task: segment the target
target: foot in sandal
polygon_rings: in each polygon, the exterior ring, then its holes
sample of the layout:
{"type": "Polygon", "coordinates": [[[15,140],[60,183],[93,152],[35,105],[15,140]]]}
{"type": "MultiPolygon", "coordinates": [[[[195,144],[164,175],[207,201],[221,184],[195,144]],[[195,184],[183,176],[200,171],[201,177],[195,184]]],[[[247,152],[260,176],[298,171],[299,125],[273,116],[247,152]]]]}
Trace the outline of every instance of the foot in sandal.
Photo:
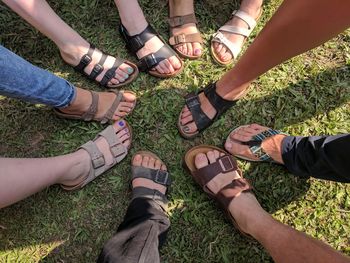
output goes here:
{"type": "Polygon", "coordinates": [[[56,109],[53,110],[57,115],[63,118],[76,119],[81,119],[85,121],[97,121],[104,123],[113,120],[115,121],[125,117],[131,113],[136,105],[136,94],[131,91],[115,90],[110,90],[107,92],[95,92],[77,88],[77,94],[75,100],[68,107],[56,109]]]}
{"type": "Polygon", "coordinates": [[[109,88],[117,88],[131,83],[138,75],[138,69],[136,65],[128,61],[108,55],[98,49],[93,45],[89,43],[80,37],[74,41],[64,45],[60,49],[61,56],[66,63],[74,67],[74,69],[91,79],[96,81],[102,86],[109,88]]]}
{"type": "Polygon", "coordinates": [[[76,174],[74,179],[66,175],[66,178],[71,178],[68,180],[64,178],[60,181],[61,187],[66,190],[73,190],[80,189],[100,175],[107,171],[125,158],[131,146],[132,136],[131,128],[126,121],[122,120],[109,126],[97,135],[93,141],[90,141],[81,146],[78,150],[83,154],[83,163],[82,167],[84,167],[81,174],[76,174]]]}
{"type": "Polygon", "coordinates": [[[195,59],[199,58],[202,54],[202,43],[203,41],[199,32],[197,28],[197,21],[194,13],[194,9],[193,0],[190,1],[186,0],[169,0],[169,16],[170,35],[169,44],[177,51],[180,56],[184,58],[195,59]]]}
{"type": "Polygon", "coordinates": [[[256,124],[251,124],[238,127],[231,132],[227,138],[225,144],[225,149],[230,153],[239,158],[250,161],[263,162],[273,162],[283,164],[282,153],[282,143],[283,139],[287,136],[286,134],[276,130],[256,124]]]}
{"type": "Polygon", "coordinates": [[[132,159],[132,176],[133,198],[147,198],[152,199],[159,204],[162,209],[165,210],[168,201],[166,197],[167,191],[171,183],[170,175],[168,173],[166,165],[161,161],[159,157],[152,153],[147,151],[140,151],[135,154],[132,159]]]}
{"type": "Polygon", "coordinates": [[[243,0],[239,10],[235,10],[232,14],[231,19],[214,34],[212,39],[211,50],[213,57],[215,61],[222,65],[227,65],[232,63],[234,59],[236,59],[245,41],[249,36],[252,31],[256,25],[256,20],[258,20],[261,15],[262,11],[262,0],[243,0]]]}
{"type": "Polygon", "coordinates": [[[242,178],[242,174],[237,165],[236,160],[221,149],[213,146],[205,145],[201,145],[192,148],[185,154],[185,164],[191,173],[193,178],[211,198],[215,199],[224,210],[227,216],[242,234],[249,234],[250,232],[249,226],[254,217],[257,216],[254,220],[259,220],[259,213],[266,213],[261,207],[251,190],[252,188],[247,180],[242,178]],[[249,218],[249,225],[248,224],[247,218],[249,218]]]}

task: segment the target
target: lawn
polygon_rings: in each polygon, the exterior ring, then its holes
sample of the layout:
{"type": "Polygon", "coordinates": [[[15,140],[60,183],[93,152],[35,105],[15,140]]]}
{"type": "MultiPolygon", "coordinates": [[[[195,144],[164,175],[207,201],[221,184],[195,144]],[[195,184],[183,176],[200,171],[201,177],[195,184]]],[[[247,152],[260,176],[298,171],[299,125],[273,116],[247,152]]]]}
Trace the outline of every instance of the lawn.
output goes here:
{"type": "MultiPolygon", "coordinates": [[[[161,252],[163,262],[272,262],[271,258],[257,242],[242,237],[224,218],[223,214],[216,206],[194,183],[181,165],[183,153],[192,146],[203,143],[221,146],[230,129],[239,125],[255,122],[282,130],[293,135],[314,135],[346,133],[350,131],[350,31],[346,31],[320,47],[295,58],[273,69],[253,83],[247,96],[214,125],[193,141],[187,141],[181,138],[176,127],[178,114],[183,104],[183,96],[220,77],[227,70],[214,64],[208,50],[210,37],[228,18],[230,13],[237,4],[229,0],[217,1],[202,0],[195,3],[200,28],[206,41],[204,57],[196,61],[185,61],[185,71],[174,79],[160,80],[143,73],[128,87],[137,93],[139,102],[133,114],[127,119],[133,128],[134,135],[133,148],[127,158],[116,167],[81,190],[69,194],[56,185],[0,211],[0,262],[94,262],[105,241],[113,234],[123,217],[130,199],[130,159],[133,153],[141,149],[147,149],[157,153],[167,164],[174,181],[170,197],[169,214],[172,225],[167,244],[161,252]]],[[[299,179],[288,173],[283,167],[267,164],[255,164],[239,161],[245,176],[253,182],[257,197],[267,211],[280,221],[323,241],[350,256],[350,185],[309,179],[299,179]]],[[[0,96],[0,156],[13,157],[44,157],[70,153],[105,127],[100,124],[58,119],[49,107],[34,105],[0,96]]],[[[0,43],[34,64],[65,78],[78,86],[100,91],[98,86],[82,77],[60,59],[58,50],[53,43],[1,4],[0,9],[0,43]]],[[[109,53],[133,60],[116,30],[119,20],[113,1],[81,0],[70,1],[58,0],[49,3],[61,17],[84,37],[109,53]]],[[[156,0],[140,1],[147,18],[164,37],[168,38],[166,1],[156,0]]],[[[263,17],[253,35],[246,44],[245,49],[275,11],[280,1],[265,2],[263,17]]]]}

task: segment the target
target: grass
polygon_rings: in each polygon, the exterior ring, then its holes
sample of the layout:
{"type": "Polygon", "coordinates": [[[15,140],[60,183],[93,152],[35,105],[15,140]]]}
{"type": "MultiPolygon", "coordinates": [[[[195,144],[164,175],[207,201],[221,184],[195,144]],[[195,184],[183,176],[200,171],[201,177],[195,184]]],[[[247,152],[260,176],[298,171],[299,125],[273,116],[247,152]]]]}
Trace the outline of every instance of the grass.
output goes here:
{"type": "MultiPolygon", "coordinates": [[[[203,58],[197,61],[185,61],[185,71],[178,77],[167,80],[161,80],[142,74],[129,88],[136,92],[140,102],[132,116],[127,118],[134,131],[134,145],[126,160],[106,174],[93,182],[80,191],[68,193],[55,186],[46,189],[10,207],[0,210],[0,262],[94,262],[104,242],[111,236],[122,219],[130,199],[129,183],[130,169],[130,156],[139,149],[146,149],[156,152],[166,162],[174,180],[169,212],[172,225],[167,244],[161,252],[163,262],[272,262],[271,258],[257,242],[248,240],[240,235],[224,218],[223,214],[195,184],[181,166],[183,153],[192,146],[202,143],[220,145],[230,129],[239,125],[255,122],[282,130],[293,135],[314,135],[346,133],[350,131],[349,113],[350,59],[349,44],[350,32],[346,31],[330,41],[269,71],[252,84],[250,93],[212,127],[193,141],[182,140],[176,129],[177,116],[183,104],[182,96],[213,80],[218,79],[226,70],[215,65],[210,58],[207,44],[203,58]]],[[[288,174],[284,168],[267,164],[256,164],[240,161],[245,176],[251,180],[257,191],[257,197],[265,209],[277,219],[329,244],[345,254],[350,255],[350,185],[309,179],[300,179],[288,174]]],[[[49,108],[0,97],[0,156],[13,157],[37,157],[52,156],[72,152],[103,128],[100,124],[58,119],[49,108]]],[[[75,72],[61,60],[55,45],[4,6],[0,4],[0,43],[31,62],[69,80],[75,85],[99,91],[97,86],[75,72]]],[[[62,1],[50,1],[50,5],[61,17],[84,37],[106,51],[132,60],[116,30],[119,18],[113,1],[62,1]]],[[[207,1],[197,1],[196,6],[201,30],[208,44],[211,35],[228,17],[233,8],[232,1],[225,0],[218,3],[207,1]]],[[[166,22],[167,8],[165,1],[143,0],[141,4],[148,18],[167,40],[166,22]]],[[[273,13],[281,1],[271,1],[265,4],[263,17],[247,46],[273,13]]]]}

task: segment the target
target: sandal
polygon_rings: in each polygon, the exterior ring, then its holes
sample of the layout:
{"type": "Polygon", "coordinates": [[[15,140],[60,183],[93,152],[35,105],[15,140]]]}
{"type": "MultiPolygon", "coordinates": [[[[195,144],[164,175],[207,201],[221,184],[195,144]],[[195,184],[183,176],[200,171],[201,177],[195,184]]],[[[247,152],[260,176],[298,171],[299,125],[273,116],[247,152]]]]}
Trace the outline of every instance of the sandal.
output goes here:
{"type": "MultiPolygon", "coordinates": [[[[288,137],[288,134],[282,132],[277,130],[271,129],[269,129],[252,136],[251,140],[250,140],[246,142],[234,140],[234,141],[243,145],[245,145],[249,146],[249,149],[252,155],[253,155],[260,160],[258,160],[252,159],[248,157],[242,155],[236,154],[234,154],[234,156],[239,158],[245,160],[253,162],[267,162],[274,163],[278,164],[270,157],[270,155],[266,153],[263,149],[261,143],[262,145],[263,140],[269,137],[279,134],[287,135],[288,137]]],[[[245,127],[249,126],[248,125],[244,125],[234,129],[230,133],[226,140],[226,142],[228,141],[232,141],[231,134],[238,130],[239,129],[245,127]]]]}
{"type": "MultiPolygon", "coordinates": [[[[54,113],[60,117],[70,119],[77,119],[87,121],[98,121],[102,124],[104,124],[108,122],[109,121],[113,120],[114,113],[115,111],[118,107],[123,97],[123,93],[126,92],[136,95],[135,93],[131,91],[115,90],[108,90],[108,92],[116,93],[116,97],[110,108],[107,111],[101,118],[95,118],[98,109],[99,97],[98,93],[97,93],[93,91],[88,91],[90,92],[92,97],[92,101],[90,106],[88,110],[83,114],[81,115],[71,114],[65,113],[60,110],[57,108],[54,109],[54,113]]],[[[134,105],[132,109],[128,114],[131,114],[132,111],[136,105],[136,99],[134,105]]]]}
{"type": "Polygon", "coordinates": [[[243,235],[248,236],[239,226],[229,211],[229,205],[235,197],[244,192],[252,192],[252,187],[248,181],[244,179],[241,171],[238,167],[237,162],[233,156],[229,155],[223,150],[214,146],[206,145],[200,145],[192,148],[185,154],[184,163],[185,168],[187,168],[195,182],[213,199],[217,202],[224,211],[227,217],[231,220],[233,224],[243,235]],[[205,153],[215,150],[224,155],[220,157],[213,163],[209,164],[203,168],[197,169],[195,165],[195,157],[200,153],[205,153]],[[215,194],[211,191],[207,185],[213,179],[220,174],[224,174],[228,177],[233,180],[221,189],[215,194]],[[235,189],[233,196],[227,196],[226,189],[235,189]],[[238,178],[231,173],[235,171],[241,176],[238,178]]]}
{"type": "MultiPolygon", "coordinates": [[[[151,199],[155,201],[165,212],[168,201],[167,196],[171,182],[170,174],[164,170],[147,168],[142,166],[136,166],[132,165],[132,177],[131,181],[137,178],[145,178],[151,180],[156,183],[163,185],[167,187],[166,193],[164,194],[159,191],[155,189],[151,189],[146,187],[136,187],[131,190],[133,195],[132,200],[139,197],[151,199]]],[[[134,155],[132,159],[132,164],[136,155],[149,156],[157,160],[161,161],[158,156],[148,151],[139,151],[134,155]]]]}
{"type": "Polygon", "coordinates": [[[151,25],[148,25],[145,30],[140,33],[136,35],[130,36],[125,27],[120,23],[119,31],[126,43],[127,49],[136,56],[137,51],[143,48],[146,42],[155,36],[157,36],[164,44],[159,50],[155,52],[138,59],[139,59],[138,66],[139,70],[143,72],[148,72],[150,75],[161,78],[166,78],[173,77],[180,73],[183,69],[183,63],[180,58],[181,67],[172,73],[160,73],[153,68],[155,67],[162,61],[173,56],[178,56],[175,51],[170,48],[163,40],[157,32],[153,29],[151,25]]]}
{"type": "MultiPolygon", "coordinates": [[[[196,33],[188,34],[184,34],[174,35],[170,32],[171,36],[169,39],[169,43],[182,58],[195,59],[199,58],[201,55],[197,56],[193,56],[185,54],[178,50],[177,47],[185,43],[189,43],[198,42],[203,45],[203,40],[200,33],[198,32],[196,33]]],[[[197,21],[194,13],[182,16],[180,16],[170,17],[168,21],[171,29],[175,28],[180,27],[186,24],[193,23],[197,25],[197,21]]]]}
{"type": "Polygon", "coordinates": [[[226,100],[217,94],[216,89],[216,83],[211,83],[204,88],[200,90],[197,94],[193,93],[188,94],[185,98],[185,102],[192,115],[193,120],[197,127],[197,131],[194,133],[187,133],[183,130],[183,126],[181,123],[181,113],[180,113],[177,126],[180,133],[183,138],[187,139],[191,139],[197,136],[200,132],[204,130],[214,123],[221,115],[234,105],[236,104],[237,100],[232,101],[226,100]],[[216,110],[216,114],[212,120],[202,111],[201,107],[201,103],[198,96],[203,92],[211,104],[216,110]]]}
{"type": "Polygon", "coordinates": [[[248,29],[240,27],[227,25],[222,26],[218,30],[213,36],[211,41],[212,43],[217,42],[224,45],[232,54],[232,59],[227,61],[223,61],[219,58],[215,52],[213,45],[211,45],[211,52],[212,56],[217,63],[223,66],[226,66],[232,63],[236,59],[238,55],[241,51],[243,45],[255,27],[257,23],[256,22],[260,17],[262,13],[262,9],[256,20],[244,11],[239,10],[235,10],[232,14],[230,20],[235,16],[241,19],[248,25],[248,29]],[[241,35],[245,37],[243,44],[239,45],[228,40],[222,32],[227,32],[231,34],[237,34],[241,35]]]}
{"type": "MultiPolygon", "coordinates": [[[[110,125],[97,135],[93,141],[89,141],[78,148],[79,149],[83,149],[88,152],[91,158],[90,171],[88,176],[84,180],[77,184],[72,186],[60,184],[64,190],[70,191],[80,189],[100,175],[104,173],[114,166],[122,161],[126,156],[128,152],[131,147],[131,143],[129,147],[125,147],[118,137],[116,136],[116,132],[112,125],[110,125]],[[103,153],[99,150],[95,142],[99,137],[104,137],[108,144],[109,144],[110,150],[113,156],[114,160],[111,165],[106,165],[103,153]]],[[[132,141],[132,130],[129,124],[125,120],[125,126],[129,129],[130,137],[129,141],[132,141]]]]}
{"type": "MultiPolygon", "coordinates": [[[[138,73],[138,69],[136,65],[129,61],[124,60],[119,58],[115,58],[115,61],[112,68],[108,69],[99,84],[104,87],[109,88],[117,88],[126,85],[130,83],[137,77],[138,73]],[[108,82],[114,77],[115,73],[119,66],[124,63],[128,65],[133,68],[133,72],[126,81],[113,85],[108,85],[108,82]]],[[[104,68],[103,66],[108,56],[107,54],[101,51],[102,55],[100,61],[96,64],[94,66],[90,74],[86,73],[84,70],[92,61],[92,55],[96,48],[91,43],[87,54],[83,55],[78,65],[74,67],[75,70],[81,73],[86,76],[91,80],[96,80],[97,77],[103,72],[104,68]]]]}

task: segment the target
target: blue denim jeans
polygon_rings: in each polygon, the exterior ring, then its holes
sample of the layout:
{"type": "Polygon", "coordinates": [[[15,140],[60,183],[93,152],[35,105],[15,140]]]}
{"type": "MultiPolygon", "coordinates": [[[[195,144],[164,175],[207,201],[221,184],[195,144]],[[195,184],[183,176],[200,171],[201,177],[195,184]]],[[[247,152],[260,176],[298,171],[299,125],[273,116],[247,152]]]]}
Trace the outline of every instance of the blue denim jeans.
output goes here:
{"type": "Polygon", "coordinates": [[[0,45],[0,95],[16,98],[29,102],[43,104],[54,107],[61,108],[68,106],[75,98],[76,94],[76,88],[69,82],[45,70],[39,68],[31,64],[27,61],[18,56],[7,49],[0,45]]]}

